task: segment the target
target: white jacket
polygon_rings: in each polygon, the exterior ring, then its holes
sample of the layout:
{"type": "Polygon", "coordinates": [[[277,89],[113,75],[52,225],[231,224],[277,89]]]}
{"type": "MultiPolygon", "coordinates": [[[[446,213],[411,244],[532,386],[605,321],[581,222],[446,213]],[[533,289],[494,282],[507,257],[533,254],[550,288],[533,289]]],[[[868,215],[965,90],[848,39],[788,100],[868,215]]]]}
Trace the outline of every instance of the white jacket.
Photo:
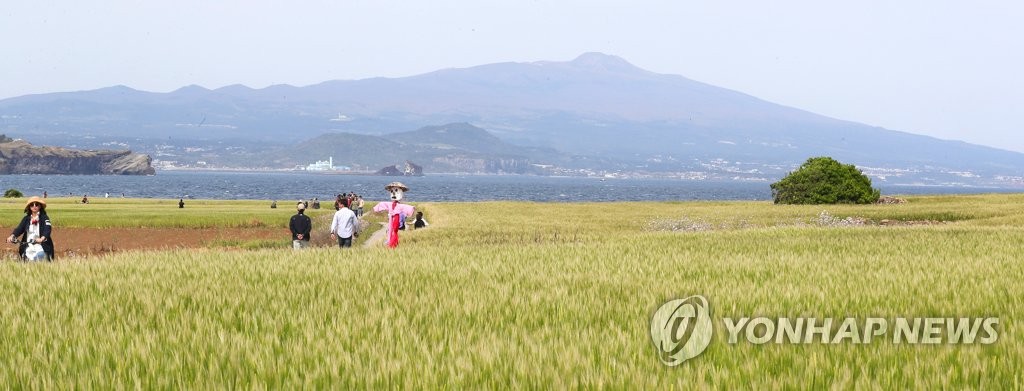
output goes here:
{"type": "Polygon", "coordinates": [[[359,223],[358,219],[353,211],[347,207],[343,207],[334,214],[330,229],[330,233],[335,234],[342,238],[352,237],[354,233],[359,232],[359,223]]]}

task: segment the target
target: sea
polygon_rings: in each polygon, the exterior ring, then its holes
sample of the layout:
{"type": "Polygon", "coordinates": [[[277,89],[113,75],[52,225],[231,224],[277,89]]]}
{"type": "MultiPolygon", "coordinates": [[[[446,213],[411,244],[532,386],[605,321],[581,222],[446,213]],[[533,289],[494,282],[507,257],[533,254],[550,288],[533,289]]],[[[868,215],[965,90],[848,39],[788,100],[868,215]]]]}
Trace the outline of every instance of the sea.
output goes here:
{"type": "MultiPolygon", "coordinates": [[[[384,185],[393,181],[401,181],[411,189],[405,196],[408,202],[513,200],[545,202],[666,201],[709,200],[771,200],[769,182],[663,179],[640,178],[632,179],[576,177],[555,177],[512,175],[475,175],[439,174],[420,177],[394,177],[285,172],[181,171],[159,171],[153,176],[73,175],[0,175],[0,192],[14,187],[27,196],[40,195],[45,191],[49,197],[65,196],[118,197],[173,199],[269,200],[333,199],[336,194],[354,192],[369,200],[384,198],[384,185]]],[[[905,185],[878,185],[884,195],[945,194],[964,194],[1024,191],[1024,189],[905,185]]]]}

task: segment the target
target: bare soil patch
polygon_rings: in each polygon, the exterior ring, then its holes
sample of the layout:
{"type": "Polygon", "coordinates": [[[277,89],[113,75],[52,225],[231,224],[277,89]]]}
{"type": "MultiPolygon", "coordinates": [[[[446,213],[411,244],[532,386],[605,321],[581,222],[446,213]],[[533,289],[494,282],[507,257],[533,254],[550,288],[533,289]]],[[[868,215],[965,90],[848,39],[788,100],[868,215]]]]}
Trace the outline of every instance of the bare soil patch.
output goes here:
{"type": "MultiPolygon", "coordinates": [[[[85,257],[132,250],[158,250],[208,247],[220,241],[273,240],[280,240],[284,243],[290,243],[289,233],[287,229],[277,228],[211,228],[207,229],[195,228],[62,228],[55,230],[54,240],[57,259],[73,257],[85,257]]],[[[5,258],[16,258],[17,246],[8,244],[4,252],[5,258]]]]}

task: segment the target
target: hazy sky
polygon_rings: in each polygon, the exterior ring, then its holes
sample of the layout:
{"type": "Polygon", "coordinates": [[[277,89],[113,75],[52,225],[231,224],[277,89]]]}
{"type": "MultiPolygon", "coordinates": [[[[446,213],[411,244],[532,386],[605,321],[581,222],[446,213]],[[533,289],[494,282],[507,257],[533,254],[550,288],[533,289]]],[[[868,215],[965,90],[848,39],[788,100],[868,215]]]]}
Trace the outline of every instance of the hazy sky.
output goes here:
{"type": "Polygon", "coordinates": [[[121,84],[145,91],[166,92],[194,83],[211,89],[238,83],[258,89],[273,84],[312,85],[326,80],[408,76],[436,70],[510,61],[567,61],[589,50],[617,55],[642,68],[661,73],[675,74],[839,119],[1024,152],[1024,1],[708,1],[449,1],[220,1],[212,0],[142,1],[5,1],[0,11],[0,99],[28,94],[92,89],[121,84]]]}

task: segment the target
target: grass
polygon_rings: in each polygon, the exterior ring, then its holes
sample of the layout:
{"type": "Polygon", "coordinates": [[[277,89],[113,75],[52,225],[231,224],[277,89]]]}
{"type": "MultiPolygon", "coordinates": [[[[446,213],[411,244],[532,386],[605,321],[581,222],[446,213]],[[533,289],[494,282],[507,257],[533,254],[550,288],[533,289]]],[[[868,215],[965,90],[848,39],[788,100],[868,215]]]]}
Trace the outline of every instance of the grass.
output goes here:
{"type": "MultiPolygon", "coordinates": [[[[908,204],[860,206],[776,206],[762,202],[612,203],[556,204],[519,202],[421,203],[432,225],[427,229],[402,233],[400,248],[231,251],[214,249],[122,253],[98,259],[47,264],[0,263],[0,354],[8,364],[0,368],[0,382],[18,388],[659,388],[943,388],[1010,389],[1023,387],[1024,343],[1018,327],[1024,308],[1024,271],[1019,256],[1024,237],[1024,195],[910,197],[908,204]],[[714,341],[705,353],[673,369],[659,363],[648,335],[651,315],[664,301],[700,293],[710,299],[714,318],[750,316],[879,317],[1000,317],[998,342],[991,345],[896,345],[882,340],[866,345],[728,345],[724,329],[716,319],[714,341]],[[914,221],[941,220],[946,223],[897,226],[864,225],[850,227],[817,224],[822,211],[838,218],[914,221]],[[704,230],[674,231],[656,223],[674,220],[707,224],[704,230]]],[[[140,200],[137,208],[114,208],[129,216],[99,221],[99,214],[74,217],[83,226],[133,222],[132,213],[149,213],[163,205],[140,200]]],[[[245,202],[210,202],[213,210],[251,207],[245,202]]],[[[51,217],[64,221],[66,208],[51,206],[51,217]]],[[[235,224],[236,218],[212,218],[203,224],[235,224]]],[[[179,215],[158,224],[193,224],[179,215]]]]}
{"type": "MultiPolygon", "coordinates": [[[[80,228],[173,228],[196,229],[241,228],[287,229],[289,218],[296,212],[290,202],[282,202],[277,209],[271,209],[266,201],[212,200],[187,200],[185,208],[178,208],[178,199],[144,199],[100,198],[90,199],[90,204],[80,204],[80,198],[62,197],[51,197],[46,200],[48,213],[55,227],[80,228]]],[[[313,237],[317,245],[330,245],[329,228],[334,211],[329,202],[324,202],[325,209],[308,209],[305,213],[313,219],[314,225],[313,237]]],[[[246,249],[277,248],[291,248],[291,242],[284,238],[280,240],[250,239],[217,240],[208,245],[213,248],[246,249]]],[[[0,198],[0,227],[13,227],[24,215],[23,209],[27,198],[0,198]]],[[[384,221],[384,217],[368,213],[366,217],[366,227],[353,244],[360,245],[380,227],[379,222],[384,221]]]]}
{"type": "MultiPolygon", "coordinates": [[[[215,228],[220,227],[243,228],[287,227],[288,217],[295,212],[292,204],[284,202],[275,209],[271,209],[266,201],[187,200],[185,208],[178,208],[178,200],[170,200],[104,198],[90,199],[90,204],[81,204],[80,199],[66,198],[48,198],[47,211],[54,223],[61,227],[132,228],[143,227],[166,228],[215,228]]],[[[23,210],[26,198],[14,199],[0,199],[0,222],[17,221],[24,215],[23,210]]],[[[308,210],[308,215],[315,217],[331,214],[335,210],[331,209],[308,210]]]]}

